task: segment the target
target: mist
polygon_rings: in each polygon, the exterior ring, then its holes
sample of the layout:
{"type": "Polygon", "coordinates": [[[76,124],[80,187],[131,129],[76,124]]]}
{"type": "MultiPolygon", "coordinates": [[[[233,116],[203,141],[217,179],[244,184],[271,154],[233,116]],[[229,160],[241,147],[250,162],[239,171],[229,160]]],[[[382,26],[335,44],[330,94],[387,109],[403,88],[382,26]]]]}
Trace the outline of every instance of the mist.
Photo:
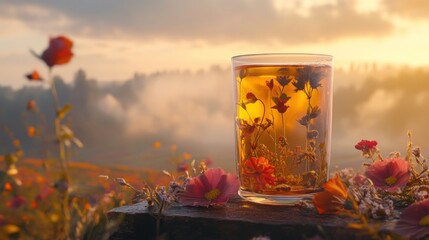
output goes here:
{"type": "MultiPolygon", "coordinates": [[[[72,159],[100,164],[113,163],[148,167],[156,169],[170,169],[174,167],[170,162],[174,154],[189,153],[196,160],[211,158],[216,166],[225,168],[230,171],[235,171],[234,146],[234,123],[232,83],[230,69],[215,66],[207,70],[195,71],[166,71],[148,75],[136,74],[130,79],[119,82],[103,82],[88,78],[84,70],[79,70],[72,79],[65,79],[56,75],[55,80],[61,104],[69,103],[74,106],[66,121],[74,131],[76,136],[85,144],[84,149],[74,149],[72,159]],[[161,142],[161,148],[154,148],[153,143],[157,141],[161,142]],[[170,149],[173,144],[178,148],[173,154],[170,149]]],[[[347,69],[336,69],[334,78],[333,131],[331,169],[336,166],[359,168],[362,162],[359,152],[353,146],[361,139],[377,140],[384,156],[393,151],[405,151],[408,129],[413,132],[413,141],[422,147],[423,152],[429,148],[429,143],[425,140],[429,132],[426,127],[429,117],[426,113],[429,99],[429,69],[370,65],[352,65],[347,69]]],[[[55,147],[52,143],[53,127],[50,123],[54,117],[52,99],[46,86],[35,83],[16,90],[9,87],[0,87],[0,126],[9,128],[23,144],[26,157],[56,157],[55,147]],[[26,112],[26,102],[32,98],[37,102],[38,112],[26,112]],[[40,131],[38,136],[32,138],[27,137],[26,128],[31,125],[40,131]]],[[[6,134],[2,131],[0,135],[1,145],[0,154],[4,154],[11,149],[6,134]]]]}

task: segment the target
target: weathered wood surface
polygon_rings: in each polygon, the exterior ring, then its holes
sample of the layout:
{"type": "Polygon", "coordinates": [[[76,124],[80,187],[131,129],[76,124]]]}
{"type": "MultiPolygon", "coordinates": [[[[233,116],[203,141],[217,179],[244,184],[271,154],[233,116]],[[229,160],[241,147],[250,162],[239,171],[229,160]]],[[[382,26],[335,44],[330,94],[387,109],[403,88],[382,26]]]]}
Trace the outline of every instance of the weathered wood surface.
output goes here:
{"type": "MultiPolygon", "coordinates": [[[[162,217],[160,227],[162,239],[250,239],[261,236],[266,236],[273,240],[278,239],[311,239],[318,235],[321,239],[372,239],[358,230],[346,228],[346,224],[351,220],[337,216],[327,215],[318,215],[315,210],[301,207],[273,206],[260,205],[243,201],[238,198],[234,198],[224,207],[215,208],[187,207],[174,206],[168,209],[162,217]]],[[[156,216],[149,213],[146,202],[112,209],[109,214],[109,218],[115,219],[122,215],[123,221],[117,232],[112,235],[110,239],[114,240],[121,239],[156,239],[156,216]]],[[[393,222],[381,222],[383,231],[390,231],[393,226],[393,222]]]]}

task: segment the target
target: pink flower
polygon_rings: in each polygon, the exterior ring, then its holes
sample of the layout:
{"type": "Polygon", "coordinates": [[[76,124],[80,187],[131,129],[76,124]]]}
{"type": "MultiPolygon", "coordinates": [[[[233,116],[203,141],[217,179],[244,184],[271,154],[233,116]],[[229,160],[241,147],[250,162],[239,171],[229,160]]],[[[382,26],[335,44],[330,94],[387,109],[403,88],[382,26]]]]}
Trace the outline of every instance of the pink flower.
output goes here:
{"type": "Polygon", "coordinates": [[[378,144],[377,141],[371,140],[373,141],[366,140],[362,140],[356,144],[355,147],[356,149],[364,152],[365,153],[366,153],[374,149],[377,145],[378,144]]]}
{"type": "Polygon", "coordinates": [[[409,162],[399,158],[393,158],[389,159],[386,159],[382,161],[378,160],[368,167],[365,174],[368,178],[372,180],[376,188],[384,190],[388,192],[394,192],[398,190],[406,185],[410,177],[410,167],[409,162]]]}
{"type": "Polygon", "coordinates": [[[396,224],[395,229],[399,234],[409,238],[417,239],[421,239],[426,236],[429,236],[429,199],[428,199],[415,203],[406,208],[402,213],[399,220],[396,224]]]}
{"type": "Polygon", "coordinates": [[[189,182],[185,187],[185,191],[178,194],[177,198],[179,202],[184,205],[193,206],[202,206],[207,207],[213,205],[222,205],[226,203],[229,197],[236,195],[238,191],[239,185],[239,181],[237,176],[233,174],[227,173],[222,169],[217,168],[215,169],[208,169],[202,174],[196,177],[192,178],[189,182]]]}

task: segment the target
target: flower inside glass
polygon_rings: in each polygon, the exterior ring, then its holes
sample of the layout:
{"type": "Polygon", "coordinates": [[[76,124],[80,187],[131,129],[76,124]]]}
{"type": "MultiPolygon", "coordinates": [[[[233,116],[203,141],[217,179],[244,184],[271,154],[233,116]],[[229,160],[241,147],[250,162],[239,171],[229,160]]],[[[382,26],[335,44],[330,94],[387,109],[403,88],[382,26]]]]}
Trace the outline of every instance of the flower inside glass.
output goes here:
{"type": "Polygon", "coordinates": [[[248,200],[264,204],[281,205],[295,204],[299,200],[312,197],[312,193],[321,191],[323,183],[327,181],[330,156],[332,101],[332,56],[316,54],[257,54],[232,57],[233,69],[233,77],[235,89],[235,114],[237,157],[237,170],[241,183],[239,195],[248,200]]]}

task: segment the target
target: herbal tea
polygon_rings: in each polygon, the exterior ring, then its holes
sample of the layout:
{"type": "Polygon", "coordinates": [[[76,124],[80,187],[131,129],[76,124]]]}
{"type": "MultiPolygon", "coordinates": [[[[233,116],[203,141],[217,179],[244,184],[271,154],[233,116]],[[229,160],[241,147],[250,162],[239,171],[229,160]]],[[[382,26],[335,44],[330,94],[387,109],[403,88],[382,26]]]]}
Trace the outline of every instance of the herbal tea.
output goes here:
{"type": "Polygon", "coordinates": [[[330,155],[331,115],[331,82],[332,68],[330,64],[260,65],[254,65],[234,66],[234,78],[236,82],[236,132],[238,161],[237,166],[241,184],[240,195],[252,194],[293,196],[302,195],[319,191],[327,179],[328,165],[330,155]]]}

